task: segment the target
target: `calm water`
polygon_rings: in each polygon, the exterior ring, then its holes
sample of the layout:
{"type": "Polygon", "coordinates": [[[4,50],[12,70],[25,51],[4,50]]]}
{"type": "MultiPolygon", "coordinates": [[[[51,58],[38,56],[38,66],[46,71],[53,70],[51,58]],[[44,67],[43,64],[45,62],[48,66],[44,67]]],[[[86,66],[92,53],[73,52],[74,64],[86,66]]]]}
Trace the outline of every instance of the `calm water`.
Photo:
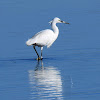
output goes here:
{"type": "MultiPolygon", "coordinates": [[[[67,1],[69,0],[52,0],[48,1],[46,0],[42,1],[38,0],[0,0],[0,13],[1,11],[0,20],[0,100],[58,100],[100,100],[100,27],[99,29],[100,23],[100,0],[90,0],[92,1],[86,0],[82,1],[78,0],[73,1],[73,0],[67,1]],[[39,31],[47,28],[51,28],[48,22],[56,16],[70,23],[70,25],[61,24],[57,24],[60,30],[60,33],[58,38],[52,46],[48,49],[45,47],[43,51],[43,57],[44,57],[43,61],[39,61],[39,62],[35,60],[37,57],[32,47],[28,47],[25,45],[25,41],[39,31]]],[[[36,49],[40,52],[40,47],[36,49]]]]}

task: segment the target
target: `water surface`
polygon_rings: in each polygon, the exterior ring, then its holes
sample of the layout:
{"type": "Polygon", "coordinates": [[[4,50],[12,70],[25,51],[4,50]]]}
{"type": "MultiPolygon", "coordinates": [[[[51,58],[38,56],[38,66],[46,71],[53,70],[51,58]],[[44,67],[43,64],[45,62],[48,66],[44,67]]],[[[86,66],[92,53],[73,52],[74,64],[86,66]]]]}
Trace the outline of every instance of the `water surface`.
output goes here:
{"type": "MultiPolygon", "coordinates": [[[[53,0],[49,1],[43,0],[45,1],[33,0],[35,1],[29,0],[31,1],[23,0],[0,0],[0,10],[1,14],[0,19],[0,28],[1,26],[0,33],[0,99],[5,100],[9,99],[10,100],[96,100],[100,99],[100,78],[99,80],[100,72],[100,32],[99,28],[100,24],[100,1],[96,0],[97,1],[91,0],[93,1],[86,0],[82,1],[78,0],[73,1],[73,0],[68,1],[64,0],[61,1],[57,0],[53,1],[53,0]],[[59,36],[50,49],[44,48],[43,53],[43,57],[44,57],[43,61],[39,61],[35,60],[37,57],[32,47],[27,47],[25,43],[27,39],[31,37],[36,33],[44,29],[51,28],[51,26],[47,23],[55,17],[58,17],[65,21],[69,22],[70,25],[61,24],[57,24],[60,30],[59,36]]],[[[40,48],[36,48],[40,54],[40,48]]]]}

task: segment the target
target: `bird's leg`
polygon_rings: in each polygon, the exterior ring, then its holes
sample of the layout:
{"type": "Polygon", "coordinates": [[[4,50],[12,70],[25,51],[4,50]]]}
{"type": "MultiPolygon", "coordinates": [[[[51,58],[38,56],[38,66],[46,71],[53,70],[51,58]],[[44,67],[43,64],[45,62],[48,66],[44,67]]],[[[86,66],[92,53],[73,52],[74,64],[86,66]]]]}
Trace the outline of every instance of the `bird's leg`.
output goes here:
{"type": "Polygon", "coordinates": [[[41,61],[43,59],[42,54],[43,47],[41,47],[41,61]]]}
{"type": "Polygon", "coordinates": [[[37,60],[41,60],[40,59],[39,55],[35,47],[35,44],[33,47],[38,57],[37,60]]]}

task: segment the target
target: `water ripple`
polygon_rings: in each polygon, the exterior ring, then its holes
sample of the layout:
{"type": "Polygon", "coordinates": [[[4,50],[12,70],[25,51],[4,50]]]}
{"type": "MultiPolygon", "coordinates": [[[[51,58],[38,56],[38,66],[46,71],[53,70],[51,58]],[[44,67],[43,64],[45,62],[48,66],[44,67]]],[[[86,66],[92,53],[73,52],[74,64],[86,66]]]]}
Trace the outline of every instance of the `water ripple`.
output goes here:
{"type": "Polygon", "coordinates": [[[60,73],[58,69],[52,66],[49,66],[44,68],[43,63],[42,66],[39,66],[39,63],[38,63],[35,70],[31,70],[27,71],[29,72],[29,82],[31,89],[31,99],[37,99],[37,97],[42,100],[47,100],[48,97],[48,100],[54,99],[63,100],[62,89],[62,81],[60,73]]]}

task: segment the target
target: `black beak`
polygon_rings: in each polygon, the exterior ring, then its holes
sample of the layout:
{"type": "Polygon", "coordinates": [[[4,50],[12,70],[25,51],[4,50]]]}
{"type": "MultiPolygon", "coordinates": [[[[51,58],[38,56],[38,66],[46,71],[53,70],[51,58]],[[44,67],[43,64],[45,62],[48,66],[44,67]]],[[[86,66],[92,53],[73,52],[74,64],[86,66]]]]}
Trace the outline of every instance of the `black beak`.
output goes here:
{"type": "Polygon", "coordinates": [[[61,21],[61,23],[69,24],[71,24],[64,21],[61,21]]]}

